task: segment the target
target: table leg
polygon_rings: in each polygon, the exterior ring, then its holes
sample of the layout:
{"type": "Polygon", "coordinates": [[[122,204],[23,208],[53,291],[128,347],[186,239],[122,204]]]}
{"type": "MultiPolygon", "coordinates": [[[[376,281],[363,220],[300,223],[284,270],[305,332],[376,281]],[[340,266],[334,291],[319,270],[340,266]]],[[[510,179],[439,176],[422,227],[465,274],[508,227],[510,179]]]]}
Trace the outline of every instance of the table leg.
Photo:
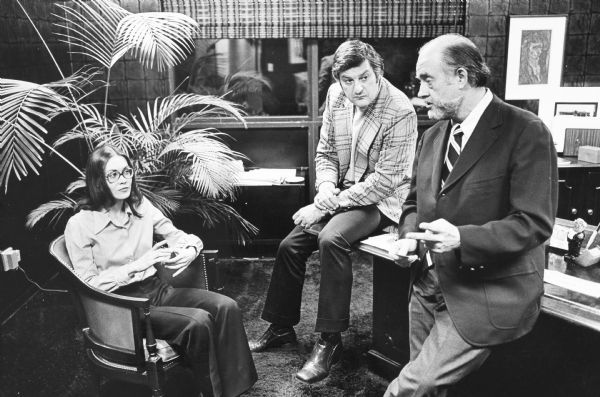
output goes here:
{"type": "Polygon", "coordinates": [[[368,351],[369,367],[374,373],[389,379],[395,378],[404,364],[408,363],[409,355],[408,330],[408,305],[410,273],[408,269],[400,267],[389,260],[373,256],[373,326],[372,331],[373,339],[372,348],[368,351]]]}

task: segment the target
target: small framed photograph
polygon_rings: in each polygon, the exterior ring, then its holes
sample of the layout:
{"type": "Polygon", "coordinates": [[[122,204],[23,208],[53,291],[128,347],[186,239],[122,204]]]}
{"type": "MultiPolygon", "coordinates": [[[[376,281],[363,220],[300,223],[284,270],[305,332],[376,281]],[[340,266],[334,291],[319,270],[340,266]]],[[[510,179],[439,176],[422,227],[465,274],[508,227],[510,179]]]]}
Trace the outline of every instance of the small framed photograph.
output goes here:
{"type": "Polygon", "coordinates": [[[509,24],[505,99],[536,99],[552,87],[559,87],[561,83],[567,15],[549,15],[547,16],[510,16],[509,24]]]}
{"type": "Polygon", "coordinates": [[[554,116],[563,115],[569,116],[588,117],[596,117],[597,111],[598,103],[594,102],[555,102],[554,116]]]}

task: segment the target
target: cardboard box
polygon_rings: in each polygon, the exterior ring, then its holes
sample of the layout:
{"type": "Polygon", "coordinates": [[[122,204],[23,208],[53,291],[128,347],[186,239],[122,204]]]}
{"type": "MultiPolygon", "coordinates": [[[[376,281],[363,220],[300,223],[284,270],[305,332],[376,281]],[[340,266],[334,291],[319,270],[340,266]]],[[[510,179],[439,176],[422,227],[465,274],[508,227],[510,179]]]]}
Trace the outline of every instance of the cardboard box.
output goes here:
{"type": "Polygon", "coordinates": [[[588,146],[580,146],[578,152],[578,160],[593,163],[600,163],[600,147],[588,146]]]}
{"type": "Polygon", "coordinates": [[[0,252],[0,254],[4,271],[14,270],[18,268],[20,259],[20,251],[12,249],[12,247],[10,247],[0,252]]]}

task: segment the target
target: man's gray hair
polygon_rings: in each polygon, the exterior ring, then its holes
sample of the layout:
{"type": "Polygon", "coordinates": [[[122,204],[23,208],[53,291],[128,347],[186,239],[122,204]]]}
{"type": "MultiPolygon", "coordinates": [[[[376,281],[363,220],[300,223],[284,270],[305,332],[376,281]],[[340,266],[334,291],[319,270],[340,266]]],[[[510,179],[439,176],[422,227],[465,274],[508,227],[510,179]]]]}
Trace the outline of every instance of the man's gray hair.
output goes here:
{"type": "Polygon", "coordinates": [[[434,44],[438,44],[442,46],[442,58],[447,67],[454,70],[458,68],[464,68],[468,74],[468,81],[471,86],[476,87],[485,86],[491,75],[490,70],[477,47],[471,40],[459,34],[445,34],[434,39],[425,44],[420,50],[419,53],[434,44]]]}

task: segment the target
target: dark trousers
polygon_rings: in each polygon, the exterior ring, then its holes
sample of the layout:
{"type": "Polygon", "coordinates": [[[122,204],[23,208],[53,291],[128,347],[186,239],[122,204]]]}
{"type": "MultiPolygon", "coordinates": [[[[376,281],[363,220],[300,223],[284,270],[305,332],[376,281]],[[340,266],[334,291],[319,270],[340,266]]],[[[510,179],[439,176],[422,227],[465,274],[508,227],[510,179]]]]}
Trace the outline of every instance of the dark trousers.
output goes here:
{"type": "Polygon", "coordinates": [[[152,305],[150,313],[153,332],[156,338],[163,339],[174,346],[179,347],[194,371],[199,387],[207,394],[207,384],[212,384],[212,394],[216,396],[231,397],[239,395],[251,387],[257,380],[257,374],[249,348],[240,310],[236,302],[230,298],[220,294],[196,288],[174,288],[154,276],[140,282],[118,289],[115,293],[129,296],[149,298],[152,305]]]}
{"type": "Polygon", "coordinates": [[[353,275],[350,254],[352,245],[379,229],[393,223],[390,219],[381,214],[375,205],[370,205],[335,214],[324,226],[318,237],[305,233],[302,227],[296,226],[281,243],[278,250],[262,316],[264,320],[273,323],[292,326],[299,323],[302,291],[306,269],[306,260],[313,251],[318,248],[320,257],[321,275],[317,320],[315,330],[319,332],[343,332],[349,327],[349,313],[353,275]]]}

